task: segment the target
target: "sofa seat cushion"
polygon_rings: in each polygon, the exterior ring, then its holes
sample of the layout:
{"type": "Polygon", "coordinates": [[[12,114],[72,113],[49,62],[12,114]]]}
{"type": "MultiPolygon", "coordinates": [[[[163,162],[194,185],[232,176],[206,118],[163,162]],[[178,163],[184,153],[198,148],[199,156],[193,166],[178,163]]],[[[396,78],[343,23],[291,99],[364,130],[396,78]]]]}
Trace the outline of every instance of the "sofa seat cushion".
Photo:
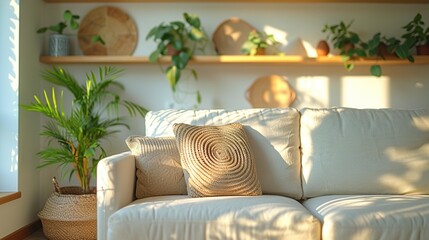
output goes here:
{"type": "Polygon", "coordinates": [[[146,136],[154,137],[167,136],[174,136],[173,129],[173,123],[184,123],[194,125],[225,125],[231,123],[240,123],[244,126],[254,157],[259,181],[264,194],[280,195],[300,199],[302,198],[300,148],[299,129],[299,120],[300,116],[298,110],[291,108],[271,108],[269,109],[218,110],[168,110],[152,111],[147,114],[145,118],[146,136]]]}
{"type": "Polygon", "coordinates": [[[317,217],[322,221],[322,239],[339,240],[347,239],[350,240],[388,240],[392,239],[415,240],[420,240],[429,239],[429,195],[332,195],[309,199],[303,202],[304,206],[317,217]]]}
{"type": "Polygon", "coordinates": [[[191,198],[181,195],[171,195],[145,198],[137,200],[113,214],[109,219],[108,226],[108,239],[147,239],[151,240],[174,239],[178,240],[223,239],[238,239],[242,240],[251,239],[259,240],[264,239],[320,239],[320,233],[321,229],[319,220],[313,216],[297,201],[287,197],[267,195],[257,196],[230,196],[199,198],[191,198]]]}

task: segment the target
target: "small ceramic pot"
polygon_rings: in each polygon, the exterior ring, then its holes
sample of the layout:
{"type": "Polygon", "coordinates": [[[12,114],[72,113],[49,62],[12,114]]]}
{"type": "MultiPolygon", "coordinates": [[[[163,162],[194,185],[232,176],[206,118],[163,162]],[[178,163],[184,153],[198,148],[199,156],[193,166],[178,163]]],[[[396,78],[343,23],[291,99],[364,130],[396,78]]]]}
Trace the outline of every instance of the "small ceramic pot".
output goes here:
{"type": "Polygon", "coordinates": [[[51,34],[49,37],[49,55],[52,56],[65,56],[69,55],[69,37],[62,34],[51,34]]]}
{"type": "Polygon", "coordinates": [[[329,54],[330,50],[329,44],[324,40],[320,40],[322,41],[319,41],[316,47],[316,51],[318,56],[320,57],[323,56],[327,56],[329,54]]]}

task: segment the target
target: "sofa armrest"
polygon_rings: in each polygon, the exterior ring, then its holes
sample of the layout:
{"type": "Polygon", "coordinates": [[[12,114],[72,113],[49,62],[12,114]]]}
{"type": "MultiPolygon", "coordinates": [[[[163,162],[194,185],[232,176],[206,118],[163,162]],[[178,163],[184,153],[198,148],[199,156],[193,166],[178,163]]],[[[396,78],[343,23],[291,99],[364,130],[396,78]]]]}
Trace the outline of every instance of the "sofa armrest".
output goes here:
{"type": "Polygon", "coordinates": [[[133,201],[134,197],[135,183],[135,159],[131,152],[124,152],[119,154],[113,155],[103,159],[98,163],[97,170],[97,239],[102,240],[106,239],[108,219],[114,212],[133,201]]]}

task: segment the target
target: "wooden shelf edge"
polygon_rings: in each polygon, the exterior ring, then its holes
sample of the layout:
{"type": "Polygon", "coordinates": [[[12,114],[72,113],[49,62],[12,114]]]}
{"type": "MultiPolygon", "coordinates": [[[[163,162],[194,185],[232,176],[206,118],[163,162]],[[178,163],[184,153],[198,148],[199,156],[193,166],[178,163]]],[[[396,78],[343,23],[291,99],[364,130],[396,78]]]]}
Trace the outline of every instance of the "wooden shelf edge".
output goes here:
{"type": "Polygon", "coordinates": [[[21,192],[17,191],[19,192],[0,192],[0,205],[4,204],[8,202],[10,202],[17,199],[21,198],[21,192]]]}
{"type": "MultiPolygon", "coordinates": [[[[286,64],[309,65],[337,65],[343,63],[340,56],[312,58],[300,56],[252,56],[230,55],[226,55],[222,56],[194,56],[190,63],[193,64],[272,64],[286,64]]],[[[59,57],[49,56],[40,56],[40,62],[46,64],[152,64],[147,56],[63,56],[59,57]]],[[[374,58],[362,58],[351,61],[357,65],[371,65],[375,64],[386,65],[422,64],[429,64],[429,56],[415,56],[415,62],[411,63],[406,60],[402,60],[397,58],[390,58],[385,60],[374,58]]],[[[171,62],[170,57],[162,57],[160,60],[161,63],[167,63],[171,62]]]]}
{"type": "Polygon", "coordinates": [[[213,2],[234,3],[268,3],[266,2],[273,3],[384,3],[405,4],[422,3],[426,4],[429,3],[429,0],[408,0],[410,1],[402,0],[204,0],[206,1],[198,0],[44,0],[45,2],[50,3],[98,3],[117,2],[126,3],[124,2],[134,3],[138,2],[142,3],[146,2],[147,3],[169,3],[176,2],[180,3],[195,2],[210,2],[215,3],[213,2]]]}

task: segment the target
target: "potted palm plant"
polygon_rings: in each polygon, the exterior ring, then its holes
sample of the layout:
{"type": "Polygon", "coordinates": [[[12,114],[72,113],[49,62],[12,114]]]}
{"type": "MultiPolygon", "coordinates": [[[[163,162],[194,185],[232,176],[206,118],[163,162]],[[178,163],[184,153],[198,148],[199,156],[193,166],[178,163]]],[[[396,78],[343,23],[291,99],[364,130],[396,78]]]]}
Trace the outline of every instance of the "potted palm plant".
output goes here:
{"type": "Polygon", "coordinates": [[[248,36],[248,38],[244,44],[243,45],[241,49],[242,52],[249,55],[265,55],[265,49],[269,47],[270,46],[274,46],[278,44],[279,43],[274,37],[274,35],[261,32],[257,31],[251,31],[248,36]]]}
{"type": "Polygon", "coordinates": [[[125,107],[131,116],[138,115],[145,116],[147,109],[135,103],[123,99],[113,91],[115,87],[120,90],[124,89],[123,85],[119,83],[117,79],[122,70],[111,67],[100,67],[97,73],[92,72],[86,75],[86,80],[81,84],[73,75],[61,68],[55,67],[42,73],[42,78],[58,87],[63,88],[73,95],[73,100],[69,102],[64,100],[62,89],[60,95],[57,90],[53,87],[50,94],[45,90],[42,98],[35,96],[35,101],[28,105],[23,105],[24,109],[42,114],[48,119],[41,134],[49,139],[48,146],[38,153],[42,160],[40,167],[51,165],[61,166],[65,176],[69,175],[69,181],[74,175],[80,184],[79,187],[62,188],[56,187],[56,191],[48,200],[44,208],[39,214],[42,221],[44,233],[50,239],[60,239],[64,237],[80,239],[96,239],[96,201],[94,189],[90,185],[92,176],[96,175],[97,163],[106,156],[106,152],[102,145],[101,141],[119,131],[117,127],[129,127],[119,113],[120,108],[125,107]]]}
{"type": "MultiPolygon", "coordinates": [[[[171,56],[171,64],[164,70],[166,77],[170,84],[172,91],[175,92],[183,71],[188,70],[196,80],[198,78],[195,70],[188,67],[188,63],[192,58],[198,42],[204,46],[208,41],[207,36],[202,28],[201,22],[198,16],[185,13],[183,15],[185,22],[179,21],[175,21],[168,23],[162,23],[159,25],[152,28],[146,36],[146,40],[153,39],[157,44],[156,49],[150,54],[149,58],[151,62],[157,62],[161,56],[171,56]]],[[[201,97],[198,90],[196,94],[198,103],[201,103],[201,97]]]]}

